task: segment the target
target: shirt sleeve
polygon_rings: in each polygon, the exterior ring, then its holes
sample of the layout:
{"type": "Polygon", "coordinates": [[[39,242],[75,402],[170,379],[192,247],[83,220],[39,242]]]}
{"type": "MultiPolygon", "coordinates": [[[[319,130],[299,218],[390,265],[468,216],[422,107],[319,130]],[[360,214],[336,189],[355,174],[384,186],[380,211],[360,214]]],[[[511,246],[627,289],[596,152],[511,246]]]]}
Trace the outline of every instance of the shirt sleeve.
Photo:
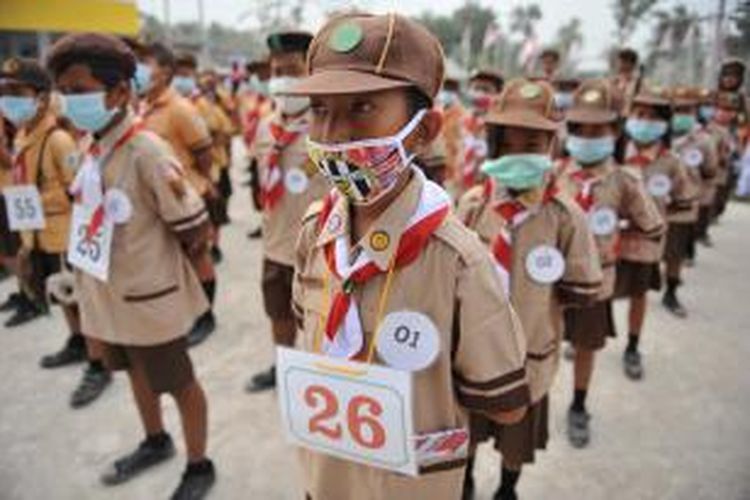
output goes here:
{"type": "Polygon", "coordinates": [[[161,219],[176,233],[182,233],[191,232],[208,222],[208,214],[204,203],[202,199],[186,179],[183,168],[176,159],[169,154],[166,144],[162,145],[155,143],[141,155],[138,162],[140,177],[153,196],[155,208],[161,219]]]}
{"type": "Polygon", "coordinates": [[[212,142],[211,136],[207,125],[204,119],[197,110],[195,106],[188,102],[183,102],[176,106],[174,112],[174,117],[177,130],[177,134],[182,143],[191,151],[199,150],[210,146],[212,142]]]}
{"type": "Polygon", "coordinates": [[[631,177],[627,183],[624,192],[624,205],[626,208],[625,219],[629,221],[631,225],[627,232],[640,232],[643,236],[658,238],[664,231],[665,222],[655,202],[647,192],[644,184],[642,180],[631,177]]]}
{"type": "MultiPolygon", "coordinates": [[[[75,169],[80,156],[75,142],[71,136],[62,129],[52,132],[48,140],[48,145],[53,168],[51,170],[57,181],[53,189],[42,190],[41,197],[46,213],[57,213],[69,210],[68,188],[72,182],[75,174],[75,169]]],[[[48,169],[45,173],[50,172],[48,169]]]]}
{"type": "Polygon", "coordinates": [[[459,271],[455,323],[457,342],[454,359],[454,369],[455,385],[459,402],[469,410],[489,413],[511,410],[526,406],[531,402],[525,367],[526,345],[520,323],[503,290],[503,286],[488,252],[478,250],[476,259],[468,263],[459,271]]]}

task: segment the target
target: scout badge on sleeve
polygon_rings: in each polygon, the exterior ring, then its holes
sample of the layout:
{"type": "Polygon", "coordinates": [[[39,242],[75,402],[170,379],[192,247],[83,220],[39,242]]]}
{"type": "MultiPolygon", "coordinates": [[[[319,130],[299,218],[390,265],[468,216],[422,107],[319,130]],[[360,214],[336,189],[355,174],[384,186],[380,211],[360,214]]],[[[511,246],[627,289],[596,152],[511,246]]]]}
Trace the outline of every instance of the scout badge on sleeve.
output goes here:
{"type": "MultiPolygon", "coordinates": [[[[467,452],[467,430],[457,429],[415,436],[412,392],[413,372],[429,368],[440,353],[440,337],[435,325],[427,315],[414,311],[397,311],[384,315],[394,271],[413,262],[424,248],[431,234],[440,226],[450,210],[450,200],[444,190],[426,180],[417,208],[400,239],[394,257],[386,270],[380,269],[363,251],[350,265],[347,235],[337,238],[325,248],[327,261],[323,310],[329,311],[326,319],[321,318],[314,340],[315,352],[303,352],[283,347],[277,348],[277,368],[281,411],[287,436],[292,443],[310,450],[381,469],[417,476],[422,466],[464,458],[467,452]],[[368,345],[360,321],[357,304],[352,292],[372,278],[385,273],[386,277],[380,296],[375,331],[368,345]],[[341,289],[329,300],[331,275],[335,275],[342,283],[341,289]],[[376,353],[389,366],[373,365],[376,353]]],[[[374,251],[381,251],[395,243],[382,231],[376,231],[369,240],[374,251]]],[[[339,196],[334,195],[328,199],[320,220],[321,227],[329,227],[337,215],[329,210],[339,196]]]]}

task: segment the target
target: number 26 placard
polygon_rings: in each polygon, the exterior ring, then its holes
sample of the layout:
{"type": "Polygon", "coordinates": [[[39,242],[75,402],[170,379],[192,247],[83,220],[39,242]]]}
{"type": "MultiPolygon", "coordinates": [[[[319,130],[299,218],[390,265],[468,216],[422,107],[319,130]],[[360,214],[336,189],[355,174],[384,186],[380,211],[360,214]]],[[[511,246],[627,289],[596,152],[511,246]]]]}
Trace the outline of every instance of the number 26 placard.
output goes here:
{"type": "Polygon", "coordinates": [[[286,433],[292,443],[314,451],[371,466],[416,476],[418,470],[413,440],[412,386],[410,373],[377,366],[322,356],[281,347],[277,351],[277,372],[279,387],[279,400],[286,433]]]}

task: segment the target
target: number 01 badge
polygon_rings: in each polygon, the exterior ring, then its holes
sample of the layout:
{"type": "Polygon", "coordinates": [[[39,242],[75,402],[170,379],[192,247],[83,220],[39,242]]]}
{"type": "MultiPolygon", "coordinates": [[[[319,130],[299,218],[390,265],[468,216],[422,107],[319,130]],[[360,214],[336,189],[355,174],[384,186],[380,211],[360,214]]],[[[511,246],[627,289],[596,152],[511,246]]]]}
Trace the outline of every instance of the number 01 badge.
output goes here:
{"type": "Polygon", "coordinates": [[[388,314],[383,320],[378,333],[376,346],[378,354],[383,361],[393,368],[408,371],[418,371],[429,367],[437,358],[440,348],[440,343],[437,328],[429,317],[421,313],[410,311],[400,311],[388,314]]]}

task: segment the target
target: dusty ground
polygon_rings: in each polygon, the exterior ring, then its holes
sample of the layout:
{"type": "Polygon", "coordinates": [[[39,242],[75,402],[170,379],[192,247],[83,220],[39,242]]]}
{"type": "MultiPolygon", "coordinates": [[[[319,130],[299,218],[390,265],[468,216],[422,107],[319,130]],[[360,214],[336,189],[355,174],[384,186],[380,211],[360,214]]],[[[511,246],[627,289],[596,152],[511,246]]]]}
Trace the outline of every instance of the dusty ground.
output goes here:
{"type": "MultiPolygon", "coordinates": [[[[733,204],[720,226],[714,228],[715,249],[701,251],[697,268],[688,271],[683,296],[692,316],[683,322],[666,315],[654,295],[643,347],[647,372],[645,380],[636,384],[623,378],[620,361],[625,335],[612,342],[600,357],[589,406],[594,415],[592,445],[584,451],[571,449],[564,436],[564,414],[570,395],[571,369],[564,363],[552,396],[551,446],[523,475],[519,492],[524,499],[676,499],[750,500],[750,376],[745,370],[750,354],[750,258],[750,205],[733,204]]],[[[67,400],[82,371],[78,367],[46,372],[37,367],[38,357],[60,347],[66,333],[58,310],[52,316],[22,328],[0,331],[0,500],[79,499],[152,499],[169,497],[185,463],[179,458],[125,485],[107,490],[98,484],[98,473],[120,453],[130,450],[142,436],[124,376],[120,375],[101,399],[87,409],[70,411],[67,400]]],[[[247,240],[244,233],[259,222],[243,192],[236,195],[231,206],[234,222],[224,233],[225,262],[220,266],[218,313],[221,327],[215,336],[192,352],[197,370],[210,398],[210,450],[220,474],[212,499],[301,499],[295,455],[281,436],[274,394],[247,396],[241,388],[249,375],[270,363],[272,350],[267,320],[263,317],[259,290],[260,242],[247,240]]],[[[485,446],[478,462],[479,499],[490,499],[497,482],[498,456],[485,446]]],[[[167,423],[179,444],[181,435],[174,405],[165,399],[167,423]]],[[[8,280],[0,286],[0,298],[13,288],[8,280]]],[[[623,333],[624,310],[620,304],[617,315],[623,333]]],[[[243,178],[238,166],[235,179],[243,178]]]]}

